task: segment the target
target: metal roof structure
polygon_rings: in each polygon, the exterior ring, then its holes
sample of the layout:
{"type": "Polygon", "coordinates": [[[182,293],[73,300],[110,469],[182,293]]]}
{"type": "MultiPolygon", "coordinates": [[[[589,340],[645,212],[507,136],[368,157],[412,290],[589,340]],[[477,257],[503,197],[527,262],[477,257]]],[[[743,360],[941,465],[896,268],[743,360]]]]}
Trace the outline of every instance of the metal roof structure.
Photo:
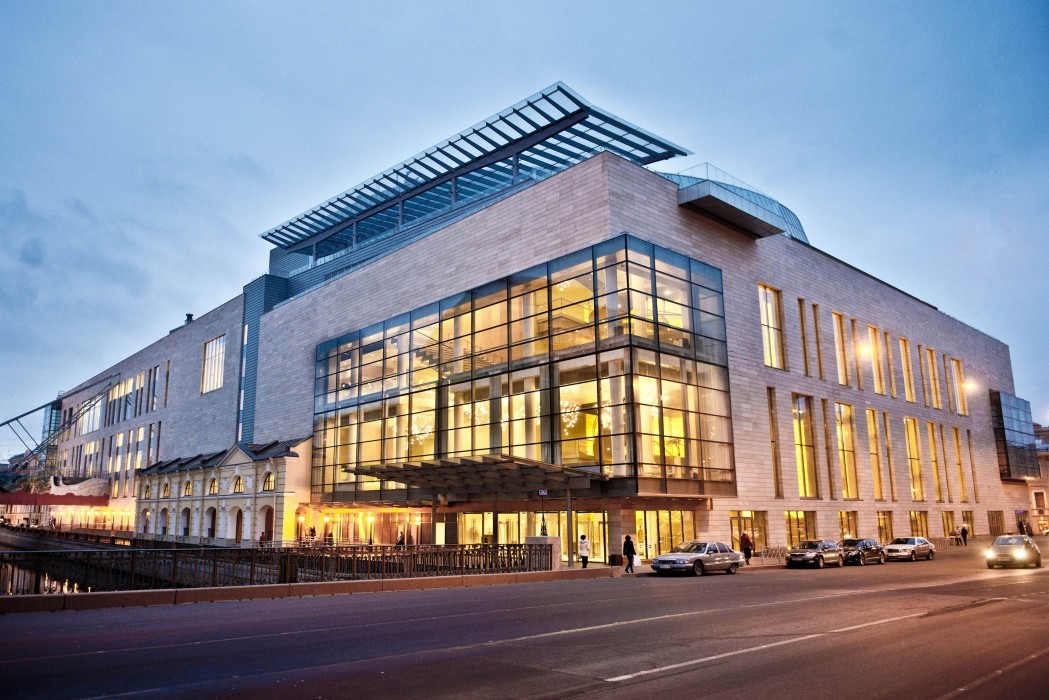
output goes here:
{"type": "Polygon", "coordinates": [[[391,463],[355,466],[350,470],[354,473],[405,484],[432,494],[453,495],[460,498],[499,495],[536,496],[539,490],[560,491],[590,488],[593,481],[606,481],[605,475],[504,454],[493,454],[468,457],[451,457],[413,462],[391,463]]]}
{"type": "Polygon", "coordinates": [[[260,235],[278,247],[291,251],[303,250],[344,233],[334,247],[345,247],[414,221],[449,210],[458,201],[471,202],[498,187],[512,186],[527,177],[548,176],[601,151],[609,151],[642,166],[691,152],[592,105],[565,84],[559,82],[284,223],[260,235]],[[370,228],[348,237],[344,232],[367,220],[370,228]]]}

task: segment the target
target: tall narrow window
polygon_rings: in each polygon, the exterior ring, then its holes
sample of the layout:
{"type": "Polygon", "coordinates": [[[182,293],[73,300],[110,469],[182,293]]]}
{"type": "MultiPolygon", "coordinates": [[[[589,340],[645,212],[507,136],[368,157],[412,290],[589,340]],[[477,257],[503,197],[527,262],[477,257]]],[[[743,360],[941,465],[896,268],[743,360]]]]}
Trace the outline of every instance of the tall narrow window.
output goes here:
{"type": "Polygon", "coordinates": [[[920,438],[917,419],[910,417],[904,417],[905,435],[910,480],[911,494],[912,501],[925,501],[920,447],[920,438]]]}
{"type": "Polygon", "coordinates": [[[873,326],[868,326],[868,331],[870,348],[868,353],[871,360],[872,372],[875,392],[884,395],[886,392],[882,362],[881,337],[877,328],[873,326]]]}
{"type": "Polygon", "coordinates": [[[809,357],[808,336],[805,303],[804,299],[798,297],[798,306],[803,362],[803,369],[805,376],[811,376],[811,369],[809,357]]]}
{"type": "Polygon", "coordinates": [[[932,406],[938,409],[942,408],[942,403],[939,380],[937,359],[935,350],[927,347],[925,350],[926,364],[926,370],[928,377],[928,381],[932,406]]]}
{"type": "Polygon", "coordinates": [[[806,539],[814,539],[817,535],[816,530],[815,515],[815,511],[785,511],[785,521],[788,545],[793,546],[806,539]]]}
{"type": "Polygon", "coordinates": [[[832,312],[835,349],[838,377],[839,384],[847,386],[850,384],[848,372],[848,368],[846,344],[846,333],[844,321],[844,317],[840,314],[836,312],[832,312]]]}
{"type": "Polygon", "coordinates": [[[839,538],[856,538],[859,531],[858,524],[858,511],[838,511],[839,538]]]}
{"type": "Polygon", "coordinates": [[[863,390],[864,386],[863,375],[860,365],[860,355],[859,338],[857,324],[857,320],[854,318],[850,319],[851,329],[852,352],[857,389],[863,390]]]}
{"type": "Polygon", "coordinates": [[[889,411],[881,411],[881,425],[885,430],[885,469],[889,474],[889,490],[890,496],[895,503],[896,499],[896,472],[893,463],[893,426],[889,419],[889,411]]]}
{"type": "Polygon", "coordinates": [[[223,377],[225,342],[225,334],[210,341],[205,344],[202,370],[201,393],[206,393],[223,387],[223,377]]]}
{"type": "Polygon", "coordinates": [[[941,461],[939,457],[939,442],[936,430],[936,424],[932,422],[927,422],[927,430],[928,444],[931,461],[931,466],[934,473],[934,484],[935,498],[937,502],[944,502],[944,496],[945,488],[941,474],[941,461]]]}
{"type": "Polygon", "coordinates": [[[868,440],[874,497],[877,500],[884,500],[884,493],[882,473],[881,443],[877,410],[867,408],[866,413],[868,440]]]}
{"type": "Polygon", "coordinates": [[[965,382],[962,361],[955,358],[950,358],[951,372],[950,381],[951,381],[956,402],[956,410],[959,415],[969,415],[965,390],[965,382]]]}
{"type": "Polygon", "coordinates": [[[763,285],[759,285],[759,293],[760,311],[764,357],[764,365],[781,369],[785,368],[784,348],[782,326],[782,317],[779,291],[763,285]]]}
{"type": "Polygon", "coordinates": [[[892,398],[897,398],[897,390],[896,381],[893,363],[893,359],[891,341],[891,337],[889,333],[885,331],[884,336],[884,359],[889,381],[890,394],[892,398]]]}
{"type": "Polygon", "coordinates": [[[980,502],[978,487],[977,474],[973,449],[971,430],[966,430],[967,441],[969,454],[973,488],[975,502],[978,503],[980,502]]]}
{"type": "Polygon", "coordinates": [[[857,480],[855,460],[855,445],[853,415],[852,405],[836,402],[835,407],[841,482],[842,497],[846,499],[857,499],[859,495],[857,480]]]}
{"type": "Polygon", "coordinates": [[[915,388],[913,370],[909,340],[904,338],[899,338],[902,370],[903,370],[905,390],[905,397],[907,401],[912,403],[916,401],[915,388]]]}
{"type": "Polygon", "coordinates": [[[893,525],[892,511],[877,511],[878,535],[879,541],[883,543],[889,543],[893,538],[893,525]]]}
{"type": "Polygon", "coordinates": [[[954,457],[957,477],[959,485],[959,493],[961,502],[968,502],[968,495],[965,480],[962,459],[962,452],[960,431],[956,426],[952,430],[954,457]]]}
{"type": "Polygon", "coordinates": [[[917,537],[929,537],[928,524],[928,511],[909,511],[911,527],[911,535],[917,537]]]}
{"type": "Polygon", "coordinates": [[[832,440],[830,431],[828,399],[821,399],[823,435],[823,443],[825,447],[825,462],[827,466],[827,491],[832,501],[837,499],[837,495],[834,479],[834,453],[836,442],[832,440]]]}
{"type": "Polygon", "coordinates": [[[812,397],[794,394],[792,398],[793,404],[793,422],[796,453],[798,488],[800,497],[818,497],[817,469],[815,461],[815,446],[812,410],[812,397]]]}
{"type": "Polygon", "coordinates": [[[822,334],[821,323],[818,304],[813,303],[812,308],[814,336],[814,341],[816,352],[818,376],[821,380],[825,379],[825,374],[823,361],[822,344],[822,334]]]}
{"type": "Polygon", "coordinates": [[[769,386],[767,390],[768,402],[768,413],[769,421],[771,454],[773,473],[775,498],[783,498],[783,490],[781,468],[780,449],[778,437],[778,424],[776,410],[776,404],[775,389],[769,386]]]}

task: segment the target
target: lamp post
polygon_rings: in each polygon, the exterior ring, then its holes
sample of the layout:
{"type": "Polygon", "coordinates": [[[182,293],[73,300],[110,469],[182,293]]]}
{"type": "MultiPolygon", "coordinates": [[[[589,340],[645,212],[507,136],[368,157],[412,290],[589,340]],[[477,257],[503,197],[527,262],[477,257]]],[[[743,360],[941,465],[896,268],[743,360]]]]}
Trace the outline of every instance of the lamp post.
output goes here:
{"type": "Polygon", "coordinates": [[[323,519],[324,525],[324,531],[323,540],[325,545],[329,544],[330,530],[330,523],[331,519],[329,515],[325,515],[323,519]]]}
{"type": "Polygon", "coordinates": [[[369,545],[373,545],[374,521],[374,515],[369,514],[367,519],[369,524],[369,545]]]}
{"type": "Polygon", "coordinates": [[[305,516],[300,514],[297,519],[298,523],[297,539],[298,539],[301,546],[303,539],[303,535],[305,516]]]}

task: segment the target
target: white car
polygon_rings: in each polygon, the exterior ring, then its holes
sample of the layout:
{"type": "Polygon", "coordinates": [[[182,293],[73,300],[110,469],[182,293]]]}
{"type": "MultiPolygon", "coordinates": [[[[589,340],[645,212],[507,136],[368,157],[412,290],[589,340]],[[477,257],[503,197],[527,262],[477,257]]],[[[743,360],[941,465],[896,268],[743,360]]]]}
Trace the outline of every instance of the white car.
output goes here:
{"type": "Polygon", "coordinates": [[[691,541],[677,545],[671,552],[654,557],[649,564],[657,574],[677,571],[682,572],[690,572],[700,577],[709,571],[722,570],[734,575],[743,563],[743,555],[722,543],[716,542],[691,541]]]}
{"type": "Polygon", "coordinates": [[[884,547],[887,560],[905,560],[914,561],[920,558],[930,560],[935,557],[935,545],[923,537],[897,537],[884,547]]]}

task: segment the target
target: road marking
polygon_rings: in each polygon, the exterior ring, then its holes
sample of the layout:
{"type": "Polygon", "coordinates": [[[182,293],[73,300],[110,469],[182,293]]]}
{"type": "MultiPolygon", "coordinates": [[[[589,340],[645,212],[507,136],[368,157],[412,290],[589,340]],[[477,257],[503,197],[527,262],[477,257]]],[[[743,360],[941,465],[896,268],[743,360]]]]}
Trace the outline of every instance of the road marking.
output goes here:
{"type": "Polygon", "coordinates": [[[950,700],[1000,677],[1009,672],[1046,654],[1049,650],[1046,649],[1018,660],[992,672],[980,678],[965,686],[960,687],[936,699],[938,700],[950,700]]]}
{"type": "Polygon", "coordinates": [[[822,633],[816,633],[723,653],[636,672],[605,679],[608,682],[619,682],[629,680],[643,676],[657,674],[719,660],[739,655],[761,651],[776,647],[802,642],[835,634],[848,632],[863,628],[919,617],[926,613],[922,612],[908,615],[874,621],[837,629],[822,633]]]}

